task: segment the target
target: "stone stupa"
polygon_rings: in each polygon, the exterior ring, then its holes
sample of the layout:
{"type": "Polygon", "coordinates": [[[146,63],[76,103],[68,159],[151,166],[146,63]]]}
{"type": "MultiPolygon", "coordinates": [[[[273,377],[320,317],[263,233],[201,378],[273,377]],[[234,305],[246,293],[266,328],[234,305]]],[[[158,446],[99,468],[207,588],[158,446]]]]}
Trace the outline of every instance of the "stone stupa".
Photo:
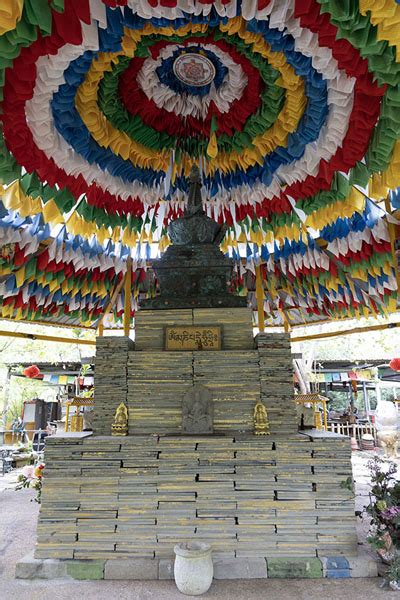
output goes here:
{"type": "Polygon", "coordinates": [[[220,225],[204,213],[201,192],[201,176],[198,168],[193,165],[189,179],[190,185],[187,206],[183,216],[171,222],[168,227],[168,233],[172,243],[161,258],[153,263],[153,268],[160,285],[160,295],[142,302],[141,309],[167,309],[200,307],[205,308],[240,307],[246,306],[247,302],[245,297],[235,296],[227,291],[233,268],[233,261],[222,253],[219,246],[226,232],[226,225],[220,225]]]}

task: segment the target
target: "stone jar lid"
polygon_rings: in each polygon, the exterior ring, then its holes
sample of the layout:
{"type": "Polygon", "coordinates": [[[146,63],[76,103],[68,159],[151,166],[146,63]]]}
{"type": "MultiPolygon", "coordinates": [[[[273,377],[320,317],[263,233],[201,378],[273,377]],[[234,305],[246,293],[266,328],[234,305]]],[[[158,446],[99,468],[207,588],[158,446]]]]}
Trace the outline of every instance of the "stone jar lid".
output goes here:
{"type": "Polygon", "coordinates": [[[211,546],[204,542],[183,542],[185,543],[176,544],[174,547],[174,551],[177,556],[188,558],[198,558],[209,555],[211,552],[211,546]]]}

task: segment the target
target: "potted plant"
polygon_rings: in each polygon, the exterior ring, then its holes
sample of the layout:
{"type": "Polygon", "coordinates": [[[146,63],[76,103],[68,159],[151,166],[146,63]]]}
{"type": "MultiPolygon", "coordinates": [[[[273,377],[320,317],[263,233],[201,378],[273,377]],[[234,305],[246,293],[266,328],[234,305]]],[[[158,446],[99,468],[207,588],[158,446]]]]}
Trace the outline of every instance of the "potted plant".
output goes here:
{"type": "Polygon", "coordinates": [[[369,505],[365,507],[366,513],[371,517],[370,524],[370,534],[367,540],[382,560],[388,566],[385,579],[393,589],[397,589],[394,585],[400,586],[400,481],[396,480],[397,465],[389,461],[376,456],[367,463],[371,478],[372,485],[369,505]]]}
{"type": "Polygon", "coordinates": [[[78,378],[78,382],[80,386],[84,385],[84,379],[87,374],[90,370],[91,369],[91,365],[89,364],[82,364],[78,378]]]}

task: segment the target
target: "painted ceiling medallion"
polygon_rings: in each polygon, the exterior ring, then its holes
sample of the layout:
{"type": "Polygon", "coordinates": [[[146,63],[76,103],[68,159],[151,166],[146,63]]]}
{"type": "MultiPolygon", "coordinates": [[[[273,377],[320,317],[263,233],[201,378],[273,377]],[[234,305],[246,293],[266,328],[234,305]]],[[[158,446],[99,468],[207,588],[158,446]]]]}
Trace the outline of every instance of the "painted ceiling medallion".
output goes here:
{"type": "Polygon", "coordinates": [[[174,62],[173,69],[176,76],[180,81],[187,85],[199,87],[209,85],[214,79],[216,72],[214,65],[207,57],[197,53],[186,53],[178,56],[174,62]]]}

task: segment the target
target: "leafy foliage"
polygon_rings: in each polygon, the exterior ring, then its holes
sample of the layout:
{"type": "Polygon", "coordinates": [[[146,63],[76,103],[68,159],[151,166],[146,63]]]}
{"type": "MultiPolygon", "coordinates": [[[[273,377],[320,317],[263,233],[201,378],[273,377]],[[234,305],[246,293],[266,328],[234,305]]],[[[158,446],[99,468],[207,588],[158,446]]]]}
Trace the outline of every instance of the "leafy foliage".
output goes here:
{"type": "Polygon", "coordinates": [[[26,488],[36,489],[36,495],[34,499],[36,503],[41,503],[42,488],[43,472],[45,464],[40,462],[34,466],[32,465],[24,467],[21,474],[19,475],[17,480],[17,484],[15,488],[16,491],[26,488]]]}
{"type": "MultiPolygon", "coordinates": [[[[391,565],[392,569],[396,570],[398,566],[400,545],[400,482],[396,480],[397,465],[391,462],[376,456],[367,464],[370,473],[372,484],[370,496],[370,503],[365,508],[366,513],[371,517],[370,522],[370,536],[367,538],[373,549],[376,550],[383,560],[391,565]]],[[[400,578],[396,578],[395,581],[399,580],[400,578]]]]}
{"type": "Polygon", "coordinates": [[[400,557],[397,557],[390,565],[388,570],[387,573],[387,579],[390,581],[400,582],[400,557]]]}

